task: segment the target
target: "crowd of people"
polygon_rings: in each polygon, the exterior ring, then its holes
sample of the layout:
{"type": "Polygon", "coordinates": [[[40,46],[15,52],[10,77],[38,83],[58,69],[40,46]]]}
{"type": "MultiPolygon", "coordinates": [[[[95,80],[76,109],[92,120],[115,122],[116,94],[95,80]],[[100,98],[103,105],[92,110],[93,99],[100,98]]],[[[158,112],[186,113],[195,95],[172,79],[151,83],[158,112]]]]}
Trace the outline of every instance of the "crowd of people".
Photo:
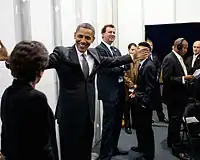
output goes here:
{"type": "Polygon", "coordinates": [[[168,147],[172,148],[173,154],[180,158],[189,158],[189,156],[180,149],[180,136],[181,118],[190,96],[199,99],[198,89],[199,85],[198,79],[192,75],[200,66],[199,60],[200,46],[199,40],[193,44],[194,55],[190,57],[184,62],[182,56],[187,52],[188,44],[184,38],[175,39],[172,52],[167,55],[162,62],[159,59],[153,51],[153,44],[151,40],[141,42],[137,45],[131,42],[128,46],[129,54],[122,56],[120,50],[112,45],[115,39],[116,29],[114,25],[110,24],[104,26],[101,31],[102,37],[102,42],[95,48],[89,48],[95,38],[95,29],[90,23],[83,23],[77,26],[74,36],[75,42],[74,46],[68,47],[60,46],[55,48],[49,56],[48,51],[42,43],[35,41],[22,41],[17,44],[10,55],[0,40],[0,61],[6,61],[6,67],[11,70],[13,78],[13,83],[4,91],[1,102],[1,118],[2,122],[1,149],[2,155],[9,160],[36,160],[58,160],[58,152],[55,128],[55,119],[57,119],[59,130],[61,160],[91,160],[92,145],[94,132],[95,108],[95,75],[97,75],[97,79],[98,99],[103,102],[103,126],[99,160],[111,160],[112,156],[126,154],[129,152],[118,149],[118,143],[123,116],[125,120],[125,133],[132,134],[132,128],[135,128],[138,145],[131,147],[131,150],[140,153],[140,157],[146,160],[153,160],[155,156],[155,152],[154,135],[152,127],[152,111],[156,110],[159,121],[169,123],[167,141],[168,147]],[[45,69],[55,68],[58,75],[60,87],[59,88],[59,94],[55,116],[49,106],[45,94],[35,89],[35,85],[39,82],[45,69]],[[163,112],[162,104],[163,100],[167,107],[169,122],[163,112]],[[193,86],[196,90],[191,93],[188,88],[190,81],[194,81],[193,86]],[[163,95],[161,96],[160,84],[159,81],[162,74],[163,82],[163,95]]]}

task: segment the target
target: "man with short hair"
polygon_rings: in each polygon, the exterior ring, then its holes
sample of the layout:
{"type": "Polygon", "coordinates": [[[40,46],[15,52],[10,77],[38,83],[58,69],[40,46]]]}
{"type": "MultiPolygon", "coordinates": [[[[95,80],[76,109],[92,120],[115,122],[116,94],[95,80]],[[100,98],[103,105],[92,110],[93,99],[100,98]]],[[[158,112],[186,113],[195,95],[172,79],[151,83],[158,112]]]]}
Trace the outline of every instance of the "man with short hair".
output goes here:
{"type": "MultiPolygon", "coordinates": [[[[98,99],[103,101],[103,123],[102,138],[100,152],[100,159],[103,160],[110,160],[112,156],[116,155],[117,154],[126,154],[126,152],[121,153],[117,147],[121,128],[123,109],[123,108],[125,97],[124,78],[123,80],[124,72],[124,67],[120,66],[117,67],[111,68],[105,68],[101,70],[100,71],[97,75],[98,99]]],[[[107,57],[121,57],[121,54],[118,48],[111,46],[115,39],[116,30],[114,25],[110,24],[108,24],[103,27],[101,31],[102,37],[102,42],[96,48],[99,53],[100,56],[107,57]]]]}
{"type": "Polygon", "coordinates": [[[188,47],[188,42],[183,38],[178,38],[174,43],[172,52],[165,56],[165,57],[162,64],[163,78],[163,96],[164,100],[166,103],[168,111],[169,122],[168,131],[168,135],[167,139],[168,147],[172,147],[173,153],[177,156],[182,159],[188,158],[188,154],[181,153],[180,146],[180,140],[181,142],[180,134],[180,130],[182,118],[182,115],[184,111],[187,104],[189,95],[188,91],[187,84],[189,80],[193,79],[193,76],[189,75],[188,76],[187,70],[182,57],[186,54],[188,47]]]}
{"type": "MultiPolygon", "coordinates": [[[[188,72],[188,73],[192,74],[196,71],[194,70],[200,69],[200,41],[195,41],[193,44],[193,55],[188,57],[185,62],[188,72]]],[[[195,78],[191,86],[190,87],[190,92],[192,97],[200,101],[200,81],[199,76],[195,78]]]]}
{"type": "Polygon", "coordinates": [[[132,147],[131,150],[138,152],[140,152],[142,157],[143,157],[147,160],[153,160],[154,158],[155,153],[154,136],[152,128],[152,112],[155,106],[154,106],[156,99],[155,93],[156,89],[157,70],[154,64],[150,58],[149,57],[150,52],[151,48],[149,44],[146,42],[140,42],[138,45],[139,49],[141,49],[145,47],[148,47],[149,51],[148,55],[142,59],[140,61],[138,68],[138,75],[136,83],[137,86],[131,96],[131,97],[136,99],[137,105],[133,107],[135,107],[135,119],[137,119],[136,126],[136,134],[138,143],[138,147],[132,147]]]}

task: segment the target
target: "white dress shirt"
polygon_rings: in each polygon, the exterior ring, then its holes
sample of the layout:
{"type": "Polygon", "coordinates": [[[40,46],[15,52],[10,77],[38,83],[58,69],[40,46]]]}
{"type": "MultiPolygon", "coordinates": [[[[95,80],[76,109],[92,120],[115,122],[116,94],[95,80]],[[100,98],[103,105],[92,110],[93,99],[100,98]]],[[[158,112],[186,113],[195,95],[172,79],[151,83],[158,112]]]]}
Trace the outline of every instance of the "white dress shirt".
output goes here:
{"type": "MultiPolygon", "coordinates": [[[[181,65],[184,72],[185,76],[188,74],[187,71],[186,67],[183,60],[182,56],[181,56],[173,50],[172,51],[175,55],[179,61],[181,65]]],[[[185,84],[185,80],[183,75],[182,80],[183,84],[185,84]]]]}
{"type": "Polygon", "coordinates": [[[104,43],[109,50],[112,55],[112,57],[113,55],[114,57],[113,52],[110,47],[112,46],[107,43],[103,41],[101,42],[104,43]]]}
{"type": "Polygon", "coordinates": [[[193,68],[194,66],[194,64],[197,58],[200,53],[196,54],[197,55],[193,54],[192,65],[193,68]]]}
{"type": "Polygon", "coordinates": [[[80,65],[81,65],[82,71],[83,69],[83,58],[82,54],[84,54],[84,55],[86,58],[89,68],[89,74],[91,74],[94,64],[94,59],[90,54],[89,55],[87,51],[84,53],[81,53],[78,49],[76,45],[75,46],[77,53],[80,65]]]}

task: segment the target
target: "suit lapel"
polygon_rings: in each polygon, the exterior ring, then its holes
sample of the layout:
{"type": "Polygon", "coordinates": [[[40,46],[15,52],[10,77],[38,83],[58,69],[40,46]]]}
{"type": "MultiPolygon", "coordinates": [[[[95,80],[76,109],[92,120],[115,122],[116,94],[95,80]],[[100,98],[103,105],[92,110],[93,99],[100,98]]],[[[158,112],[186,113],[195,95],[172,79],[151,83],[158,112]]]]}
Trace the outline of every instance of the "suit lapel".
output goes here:
{"type": "Polygon", "coordinates": [[[96,70],[97,70],[100,63],[100,60],[96,49],[92,48],[89,48],[88,50],[88,54],[90,54],[94,59],[94,63],[92,71],[90,75],[91,76],[94,74],[96,74],[96,70]]]}
{"type": "Polygon", "coordinates": [[[71,49],[70,47],[69,54],[69,58],[71,61],[72,62],[75,64],[80,66],[81,67],[79,62],[78,55],[76,54],[78,54],[76,50],[75,45],[73,45],[71,49]]]}
{"type": "Polygon", "coordinates": [[[100,44],[102,48],[106,50],[107,54],[111,56],[112,57],[114,56],[112,54],[106,45],[102,42],[100,43],[102,44],[100,44]]]}
{"type": "Polygon", "coordinates": [[[171,52],[174,59],[175,59],[176,63],[176,65],[178,65],[180,70],[184,76],[185,74],[181,64],[176,56],[173,52],[171,52]]]}
{"type": "Polygon", "coordinates": [[[194,67],[199,65],[200,61],[200,54],[199,54],[196,59],[194,63],[194,67]]]}

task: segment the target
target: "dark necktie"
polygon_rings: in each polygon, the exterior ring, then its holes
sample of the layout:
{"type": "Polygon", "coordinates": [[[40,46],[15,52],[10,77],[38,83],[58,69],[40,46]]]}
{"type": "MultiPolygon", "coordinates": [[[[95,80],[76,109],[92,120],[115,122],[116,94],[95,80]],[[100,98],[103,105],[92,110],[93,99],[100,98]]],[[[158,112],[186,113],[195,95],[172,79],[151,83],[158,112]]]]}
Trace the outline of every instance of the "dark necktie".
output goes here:
{"type": "Polygon", "coordinates": [[[117,55],[114,48],[111,46],[110,47],[110,48],[112,52],[113,56],[117,56],[117,55]]]}
{"type": "Polygon", "coordinates": [[[89,67],[88,63],[84,54],[82,54],[83,59],[82,64],[82,68],[85,79],[89,76],[89,67]]]}
{"type": "Polygon", "coordinates": [[[139,63],[138,68],[138,73],[140,71],[141,67],[141,63],[139,63]]]}

